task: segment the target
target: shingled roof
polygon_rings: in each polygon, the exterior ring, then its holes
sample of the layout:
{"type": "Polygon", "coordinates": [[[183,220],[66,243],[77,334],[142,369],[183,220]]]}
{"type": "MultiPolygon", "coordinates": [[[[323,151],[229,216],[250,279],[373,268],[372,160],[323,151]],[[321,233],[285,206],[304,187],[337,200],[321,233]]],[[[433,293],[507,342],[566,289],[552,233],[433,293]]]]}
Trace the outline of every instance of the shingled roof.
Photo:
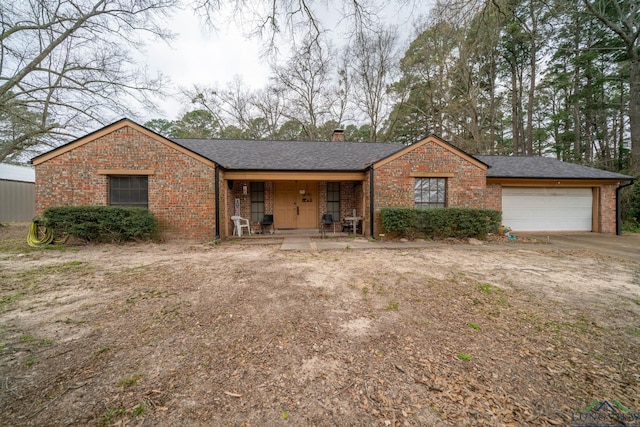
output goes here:
{"type": "Polygon", "coordinates": [[[321,142],[295,141],[214,140],[201,139],[170,139],[174,142],[230,170],[333,171],[360,171],[365,169],[372,163],[388,156],[406,147],[405,145],[394,143],[321,142]]]}
{"type": "Polygon", "coordinates": [[[522,178],[555,179],[607,179],[628,180],[633,177],[586,166],[564,162],[556,159],[546,157],[500,156],[477,155],[473,157],[491,166],[487,171],[487,178],[522,178]]]}
{"type": "MultiPolygon", "coordinates": [[[[290,171],[362,171],[372,164],[378,162],[408,147],[402,144],[393,143],[320,142],[300,141],[270,141],[213,139],[172,139],[166,138],[125,118],[103,128],[33,158],[30,162],[37,164],[89,142],[105,134],[124,126],[133,126],[137,129],[181,146],[198,156],[218,164],[227,169],[234,170],[290,171]]],[[[476,155],[475,159],[489,166],[487,178],[573,179],[593,179],[632,180],[633,177],[580,165],[563,162],[555,159],[542,157],[494,156],[476,155]]]]}
{"type": "MultiPolygon", "coordinates": [[[[174,142],[230,170],[331,171],[360,171],[366,169],[369,165],[405,148],[405,145],[394,143],[319,142],[301,141],[267,141],[214,139],[170,139],[174,142]]],[[[564,162],[556,159],[545,157],[502,156],[476,155],[474,158],[490,166],[487,172],[487,178],[526,178],[549,179],[608,179],[629,180],[633,177],[581,165],[564,162]]]]}

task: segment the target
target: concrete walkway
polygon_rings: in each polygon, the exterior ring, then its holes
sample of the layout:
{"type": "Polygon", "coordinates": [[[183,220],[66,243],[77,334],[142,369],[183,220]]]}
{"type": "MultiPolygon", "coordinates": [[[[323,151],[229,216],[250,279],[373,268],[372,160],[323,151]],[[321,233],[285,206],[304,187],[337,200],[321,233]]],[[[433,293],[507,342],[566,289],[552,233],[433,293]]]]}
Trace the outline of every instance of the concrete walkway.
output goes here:
{"type": "MultiPolygon", "coordinates": [[[[627,234],[620,236],[592,233],[537,234],[529,233],[521,233],[532,239],[536,239],[531,242],[512,242],[497,245],[489,244],[478,245],[462,244],[458,245],[481,250],[503,250],[508,248],[517,249],[570,249],[589,250],[604,255],[618,257],[634,261],[640,261],[640,234],[627,234]]],[[[380,249],[435,248],[451,245],[441,241],[426,241],[422,240],[410,241],[389,241],[381,240],[371,241],[364,237],[346,238],[332,238],[320,239],[307,236],[284,236],[280,249],[286,251],[307,251],[345,249],[380,249]]]]}
{"type": "Polygon", "coordinates": [[[299,251],[312,250],[351,249],[399,248],[436,247],[444,244],[437,242],[413,241],[371,241],[366,238],[360,237],[336,240],[337,239],[313,239],[307,236],[285,236],[280,250],[301,250],[299,251]]]}
{"type": "Polygon", "coordinates": [[[280,248],[282,250],[310,250],[314,249],[310,237],[300,236],[288,236],[284,238],[284,239],[280,248]]]}

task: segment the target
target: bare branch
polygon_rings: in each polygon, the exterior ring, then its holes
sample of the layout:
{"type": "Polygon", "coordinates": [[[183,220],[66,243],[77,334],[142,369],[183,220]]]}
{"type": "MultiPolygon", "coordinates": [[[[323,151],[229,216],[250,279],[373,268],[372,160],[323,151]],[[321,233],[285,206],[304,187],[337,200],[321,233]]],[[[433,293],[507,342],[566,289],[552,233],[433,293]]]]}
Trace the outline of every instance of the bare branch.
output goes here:
{"type": "Polygon", "coordinates": [[[113,114],[131,114],[130,105],[150,106],[150,97],[162,90],[165,81],[160,77],[149,77],[145,70],[135,69],[135,60],[129,53],[131,49],[139,49],[141,34],[146,33],[168,40],[171,36],[162,20],[178,0],[64,0],[17,2],[0,1],[0,142],[2,158],[17,155],[16,151],[24,150],[28,146],[59,144],[66,141],[49,139],[73,133],[71,129],[85,130],[84,125],[89,122],[101,124],[114,118],[113,114]]]}

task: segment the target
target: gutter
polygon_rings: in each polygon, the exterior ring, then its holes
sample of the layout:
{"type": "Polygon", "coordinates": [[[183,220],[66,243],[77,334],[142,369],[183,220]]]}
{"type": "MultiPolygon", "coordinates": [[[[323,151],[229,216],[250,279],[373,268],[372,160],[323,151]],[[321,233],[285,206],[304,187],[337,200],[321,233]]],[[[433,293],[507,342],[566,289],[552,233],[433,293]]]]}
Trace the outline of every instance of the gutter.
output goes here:
{"type": "Polygon", "coordinates": [[[622,235],[622,222],[620,204],[620,191],[624,188],[633,185],[636,178],[631,178],[629,183],[624,185],[616,187],[616,235],[622,235]]]}
{"type": "Polygon", "coordinates": [[[375,239],[374,228],[374,220],[375,216],[374,207],[374,169],[373,164],[369,166],[370,174],[370,180],[369,193],[370,199],[369,203],[370,221],[370,238],[375,239]]]}
{"type": "Polygon", "coordinates": [[[220,186],[219,167],[218,163],[215,163],[215,178],[214,182],[215,202],[215,241],[220,240],[220,186]]]}

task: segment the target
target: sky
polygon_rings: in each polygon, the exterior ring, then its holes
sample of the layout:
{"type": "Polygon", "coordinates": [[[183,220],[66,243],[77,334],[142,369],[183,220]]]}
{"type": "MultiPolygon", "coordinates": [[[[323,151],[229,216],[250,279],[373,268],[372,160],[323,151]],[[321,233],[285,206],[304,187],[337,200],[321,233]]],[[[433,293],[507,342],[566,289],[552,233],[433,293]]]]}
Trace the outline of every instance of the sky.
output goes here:
{"type": "MultiPolygon", "coordinates": [[[[147,43],[143,60],[151,71],[160,72],[172,81],[167,96],[159,101],[160,113],[146,113],[142,118],[143,122],[154,118],[177,119],[192,106],[180,94],[179,88],[188,89],[195,85],[223,87],[238,76],[251,89],[263,88],[268,82],[270,74],[269,58],[262,55],[265,42],[257,38],[250,38],[245,34],[250,27],[242,27],[230,17],[229,13],[222,11],[215,30],[207,29],[200,18],[190,9],[186,8],[175,13],[171,19],[171,28],[178,36],[169,45],[164,42],[151,41],[147,43]]],[[[412,6],[399,7],[396,2],[385,2],[381,12],[387,20],[398,26],[405,43],[410,42],[414,32],[414,21],[429,11],[431,0],[416,1],[412,6]]],[[[343,43],[345,38],[345,32],[340,30],[340,9],[335,5],[341,3],[329,0],[324,3],[328,7],[320,12],[320,18],[337,46],[343,43]]],[[[321,0],[315,4],[324,4],[321,0]]]]}
{"type": "Polygon", "coordinates": [[[151,70],[160,72],[171,80],[171,94],[160,102],[161,117],[172,120],[177,118],[185,112],[185,101],[180,99],[179,88],[192,88],[194,84],[214,86],[218,83],[223,86],[237,76],[241,76],[244,82],[253,89],[263,87],[268,81],[269,67],[266,61],[260,59],[261,45],[259,40],[246,38],[236,25],[229,24],[221,25],[215,30],[207,30],[201,20],[190,10],[182,10],[172,17],[172,28],[177,34],[177,38],[169,45],[164,42],[149,42],[145,50],[146,55],[145,60],[151,70]]]}

